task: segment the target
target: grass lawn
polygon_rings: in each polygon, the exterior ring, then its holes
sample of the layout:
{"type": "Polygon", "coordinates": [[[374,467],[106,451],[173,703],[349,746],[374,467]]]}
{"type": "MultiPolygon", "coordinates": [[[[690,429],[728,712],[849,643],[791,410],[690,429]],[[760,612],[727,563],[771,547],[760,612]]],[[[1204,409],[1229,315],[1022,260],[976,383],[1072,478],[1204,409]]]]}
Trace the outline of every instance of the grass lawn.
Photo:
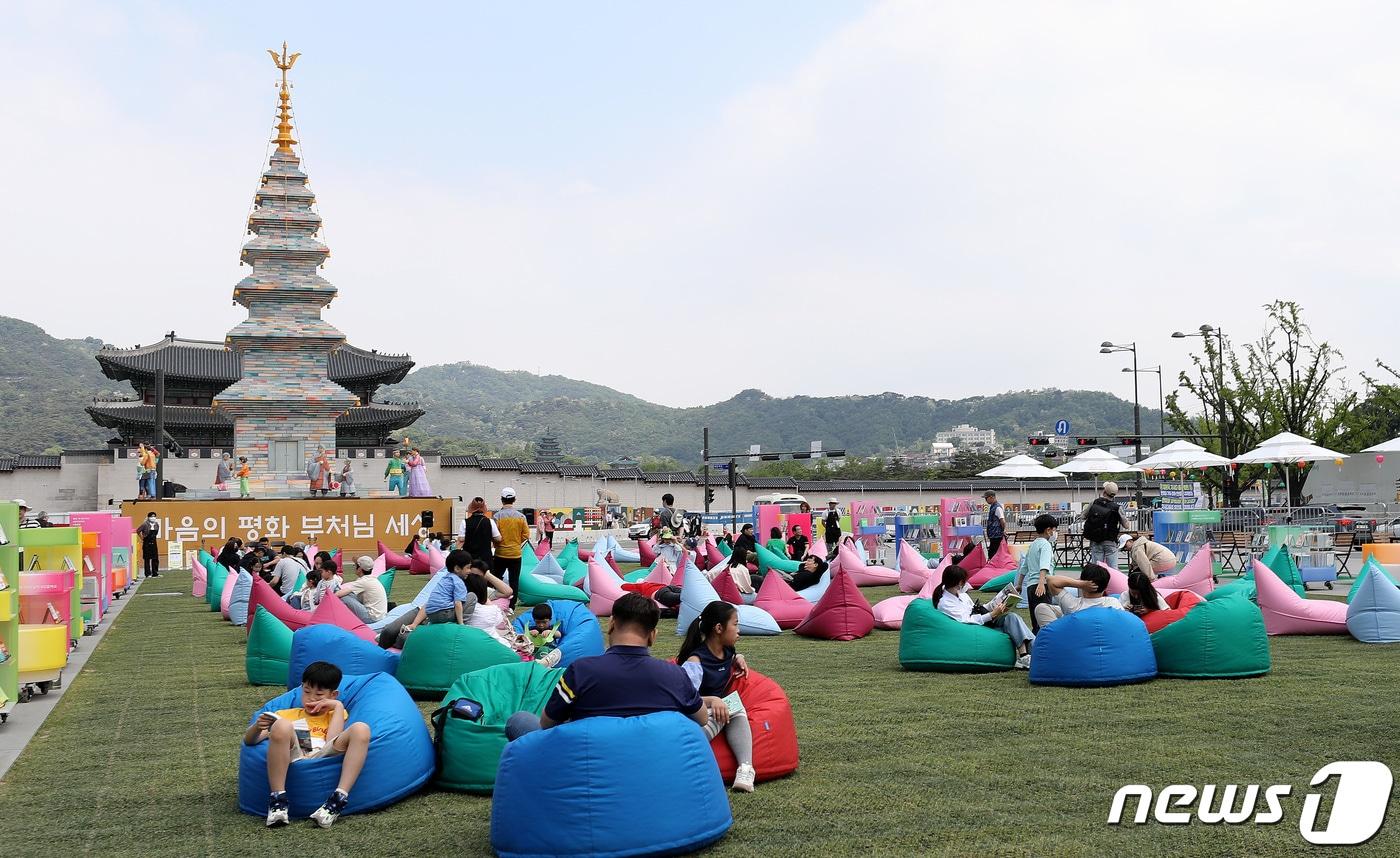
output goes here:
{"type": "MultiPolygon", "coordinates": [[[[934,854],[939,855],[1309,855],[1296,823],[1310,776],[1328,761],[1378,759],[1400,769],[1394,703],[1400,696],[1399,647],[1364,646],[1347,637],[1273,638],[1274,672],[1263,678],[1235,681],[1157,681],[1135,686],[1089,690],[1031,687],[1024,672],[975,675],[908,674],[897,667],[898,632],[878,632],[857,642],[832,644],[785,635],[741,641],[749,662],[784,685],[795,707],[803,764],[794,776],[733,797],[735,827],[711,852],[716,855],[934,854]],[[1283,823],[1270,826],[1106,826],[1113,792],[1129,784],[1293,784],[1283,823]]],[[[329,832],[303,821],[275,832],[235,808],[238,745],[249,714],[278,691],[245,684],[242,634],[191,598],[153,596],[160,591],[189,591],[189,574],[172,573],[142,586],[61,703],[0,786],[0,838],[12,844],[40,843],[68,854],[225,855],[312,854],[489,854],[489,798],[428,790],[382,812],[344,818],[329,832]]],[[[1350,855],[1395,855],[1400,848],[1394,797],[1389,828],[1350,855]]],[[[653,796],[646,806],[618,808],[644,824],[649,814],[684,812],[684,795],[653,796]]],[[[423,581],[400,574],[392,597],[405,602],[423,581]]],[[[657,654],[675,655],[674,622],[664,622],[657,654]]],[[[894,587],[864,590],[872,602],[893,594],[894,587]]]]}

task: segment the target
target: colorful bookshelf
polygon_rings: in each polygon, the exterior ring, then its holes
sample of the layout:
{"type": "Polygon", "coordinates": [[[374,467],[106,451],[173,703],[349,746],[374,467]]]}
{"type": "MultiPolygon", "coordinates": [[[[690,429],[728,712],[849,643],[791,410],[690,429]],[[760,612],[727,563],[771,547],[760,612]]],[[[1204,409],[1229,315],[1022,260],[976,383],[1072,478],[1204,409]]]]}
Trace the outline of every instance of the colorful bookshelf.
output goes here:
{"type": "Polygon", "coordinates": [[[75,642],[82,637],[85,629],[81,606],[82,590],[80,579],[83,559],[82,532],[79,527],[53,527],[49,528],[28,528],[19,531],[19,545],[23,552],[24,572],[37,571],[63,571],[71,573],[73,587],[67,597],[69,601],[68,612],[71,639],[75,642]]]}
{"type": "Polygon", "coordinates": [[[0,577],[4,578],[4,588],[0,590],[0,642],[4,647],[4,659],[0,666],[0,721],[6,720],[19,698],[18,670],[20,649],[19,630],[19,549],[16,542],[19,520],[18,506],[12,502],[0,503],[0,528],[3,532],[4,543],[0,545],[0,577]]]}

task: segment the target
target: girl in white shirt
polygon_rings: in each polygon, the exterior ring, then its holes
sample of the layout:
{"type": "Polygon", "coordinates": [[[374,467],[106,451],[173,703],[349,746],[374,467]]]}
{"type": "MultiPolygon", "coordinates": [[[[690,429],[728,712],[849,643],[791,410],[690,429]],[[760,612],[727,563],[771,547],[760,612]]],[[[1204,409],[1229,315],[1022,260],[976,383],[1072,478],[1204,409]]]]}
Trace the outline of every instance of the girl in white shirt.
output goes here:
{"type": "Polygon", "coordinates": [[[1017,655],[1016,668],[1029,669],[1032,643],[1035,636],[1020,616],[1009,610],[1005,603],[989,611],[972,599],[967,593],[967,572],[957,565],[951,565],[944,569],[940,585],[936,587],[932,595],[932,601],[939,610],[958,622],[981,625],[996,629],[1010,636],[1017,655]]]}
{"type": "MultiPolygon", "coordinates": [[[[524,660],[533,660],[534,648],[527,637],[516,633],[510,621],[510,616],[498,606],[490,602],[486,576],[478,574],[468,574],[464,582],[469,593],[477,598],[469,614],[464,616],[464,624],[482,630],[503,645],[512,649],[524,660]]],[[[546,666],[551,667],[557,665],[562,656],[562,650],[557,648],[536,659],[546,666]]]]}

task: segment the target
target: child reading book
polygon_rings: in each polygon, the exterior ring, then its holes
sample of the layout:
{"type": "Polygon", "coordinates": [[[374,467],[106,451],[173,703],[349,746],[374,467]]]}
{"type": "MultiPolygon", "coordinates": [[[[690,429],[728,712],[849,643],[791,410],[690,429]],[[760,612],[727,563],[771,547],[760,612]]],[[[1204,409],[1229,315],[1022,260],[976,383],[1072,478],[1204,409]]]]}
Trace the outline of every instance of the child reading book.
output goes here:
{"type": "Polygon", "coordinates": [[[1019,599],[1014,582],[998,594],[993,601],[993,607],[989,609],[975,602],[967,593],[967,573],[960,566],[950,565],[944,569],[941,582],[933,591],[932,600],[936,608],[958,622],[988,626],[1007,634],[1016,650],[1016,668],[1029,669],[1031,645],[1035,636],[1021,618],[1011,610],[1019,599]]]}
{"type": "Polygon", "coordinates": [[[327,756],[344,755],[338,787],[310,817],[322,828],[329,828],[347,806],[350,792],[364,765],[371,737],[370,726],[362,722],[348,723],[349,713],[338,698],[338,689],[342,676],[341,669],[327,662],[317,661],[308,665],[303,672],[301,706],[282,710],[264,712],[255,719],[244,734],[244,744],[253,745],[268,740],[267,773],[270,792],[266,824],[269,828],[289,823],[289,799],[285,788],[288,767],[297,760],[327,756]]]}
{"type": "Polygon", "coordinates": [[[532,609],[532,624],[526,628],[526,635],[533,649],[533,658],[538,659],[547,653],[557,648],[562,637],[562,633],[558,627],[553,624],[552,607],[547,603],[541,603],[532,609]]]}
{"type": "Polygon", "coordinates": [[[738,764],[732,789],[745,792],[753,792],[756,774],[753,764],[753,744],[752,731],[741,701],[736,693],[726,694],[732,678],[747,674],[746,660],[734,650],[739,637],[738,614],[736,607],[721,600],[709,603],[688,628],[676,661],[685,671],[711,712],[705,730],[706,736],[711,739],[723,732],[738,764]]]}

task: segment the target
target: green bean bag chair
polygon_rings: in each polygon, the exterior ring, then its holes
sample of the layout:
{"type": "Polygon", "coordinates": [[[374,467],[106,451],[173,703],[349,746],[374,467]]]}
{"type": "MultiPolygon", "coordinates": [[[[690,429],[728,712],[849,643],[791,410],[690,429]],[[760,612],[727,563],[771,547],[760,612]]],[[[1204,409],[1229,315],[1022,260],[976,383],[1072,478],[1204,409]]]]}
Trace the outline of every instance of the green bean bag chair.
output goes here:
{"type": "Polygon", "coordinates": [[[756,551],[761,575],[766,575],[771,568],[782,572],[793,573],[797,572],[800,566],[799,562],[786,558],[762,545],[756,545],[756,551]]]}
{"type": "Polygon", "coordinates": [[[285,687],[288,674],[294,632],[260,605],[256,610],[250,629],[245,652],[245,666],[248,682],[253,685],[276,685],[285,687]]]}
{"type": "Polygon", "coordinates": [[[579,559],[575,556],[568,564],[563,564],[565,569],[564,580],[564,584],[579,589],[580,582],[587,578],[588,568],[587,563],[579,559]]]}
{"type": "Polygon", "coordinates": [[[483,630],[453,623],[421,625],[408,635],[402,650],[397,676],[401,684],[417,697],[433,698],[442,695],[462,674],[499,664],[520,663],[519,657],[509,648],[483,630]]]}
{"type": "Polygon", "coordinates": [[[1351,605],[1359,591],[1364,580],[1372,573],[1377,573],[1382,575],[1393,584],[1397,583],[1393,577],[1371,556],[1363,566],[1361,571],[1348,592],[1346,602],[1351,605]]]}
{"type": "Polygon", "coordinates": [[[727,558],[731,556],[732,552],[732,547],[727,543],[723,541],[717,541],[717,545],[718,549],[723,556],[727,558]]]}
{"type": "Polygon", "coordinates": [[[990,592],[998,591],[1015,579],[1018,571],[1014,570],[991,579],[979,587],[979,591],[990,592]]]}
{"type": "Polygon", "coordinates": [[[637,583],[643,581],[651,572],[651,567],[641,567],[623,576],[623,580],[628,583],[637,583]]]}
{"type": "Polygon", "coordinates": [[[523,570],[518,577],[517,600],[519,604],[530,607],[552,599],[586,602],[590,599],[579,587],[568,584],[558,584],[523,570]]]}
{"type": "Polygon", "coordinates": [[[1238,595],[1230,598],[1209,599],[1193,607],[1180,619],[1150,635],[1157,662],[1159,676],[1179,678],[1236,678],[1267,674],[1271,667],[1270,647],[1262,613],[1253,601],[1238,595]]]}
{"type": "Polygon", "coordinates": [[[526,711],[541,715],[564,670],[546,668],[537,662],[518,662],[511,664],[500,664],[461,675],[452,684],[442,699],[442,706],[446,707],[459,698],[468,698],[481,704],[484,712],[476,722],[453,717],[447,712],[435,713],[433,721],[439,749],[439,764],[435,781],[437,786],[448,789],[489,795],[493,790],[500,757],[507,744],[504,731],[507,720],[515,712],[526,711]]]}
{"type": "Polygon", "coordinates": [[[560,565],[567,569],[572,562],[579,559],[578,546],[577,540],[569,540],[565,544],[557,558],[560,565]]]}
{"type": "Polygon", "coordinates": [[[207,579],[206,599],[212,612],[221,612],[221,602],[222,592],[229,574],[228,570],[216,561],[206,567],[207,579]]]}
{"type": "Polygon", "coordinates": [[[395,575],[397,570],[393,569],[387,569],[387,570],[375,576],[380,582],[383,588],[387,598],[392,599],[391,593],[395,575]]]}
{"type": "Polygon", "coordinates": [[[1015,661],[1014,649],[1008,636],[1000,631],[973,624],[960,623],[935,608],[930,600],[916,598],[906,609],[900,634],[899,659],[902,668],[915,671],[964,672],[1005,671],[1013,668],[1015,661]]]}
{"type": "MultiPolygon", "coordinates": [[[[1290,552],[1282,545],[1271,547],[1259,560],[1272,571],[1286,584],[1301,594],[1304,583],[1290,552]]],[[[1246,577],[1253,578],[1251,571],[1246,577]]]]}

